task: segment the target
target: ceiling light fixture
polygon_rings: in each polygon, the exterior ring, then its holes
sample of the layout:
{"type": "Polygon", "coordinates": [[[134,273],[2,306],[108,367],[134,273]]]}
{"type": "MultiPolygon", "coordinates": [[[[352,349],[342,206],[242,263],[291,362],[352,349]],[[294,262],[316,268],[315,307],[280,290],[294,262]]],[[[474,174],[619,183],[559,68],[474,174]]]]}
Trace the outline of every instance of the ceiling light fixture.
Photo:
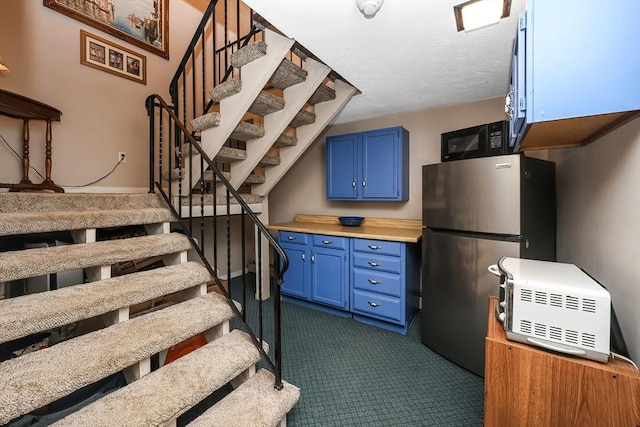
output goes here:
{"type": "Polygon", "coordinates": [[[380,10],[381,7],[385,0],[356,0],[356,4],[361,13],[366,17],[364,18],[370,19],[374,17],[376,13],[380,10]]]}
{"type": "Polygon", "coordinates": [[[511,0],[473,0],[454,6],[454,13],[456,22],[457,30],[466,32],[481,28],[498,23],[501,18],[509,17],[510,12],[511,0]]]}

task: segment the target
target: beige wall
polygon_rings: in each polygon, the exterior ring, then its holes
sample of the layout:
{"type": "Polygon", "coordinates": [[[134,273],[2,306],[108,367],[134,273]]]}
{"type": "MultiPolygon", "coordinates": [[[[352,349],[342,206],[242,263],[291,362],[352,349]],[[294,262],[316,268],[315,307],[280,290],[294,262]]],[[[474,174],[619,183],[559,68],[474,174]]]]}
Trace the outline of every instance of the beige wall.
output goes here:
{"type": "Polygon", "coordinates": [[[440,133],[504,119],[504,97],[487,100],[465,104],[385,116],[374,119],[332,126],[315,141],[313,145],[289,171],[272,191],[269,196],[270,214],[270,223],[290,221],[296,213],[306,213],[336,215],[355,215],[367,217],[379,217],[413,219],[422,219],[421,181],[422,165],[440,162],[440,133]],[[409,131],[410,144],[409,151],[409,200],[405,202],[350,202],[326,200],[326,136],[390,127],[402,126],[409,131]]]}
{"type": "MultiPolygon", "coordinates": [[[[0,53],[11,70],[10,74],[0,74],[0,88],[39,100],[62,111],[62,121],[53,125],[53,180],[60,185],[77,185],[90,182],[108,173],[116,163],[118,151],[127,152],[127,163],[121,164],[111,176],[92,187],[125,187],[134,191],[147,186],[148,166],[148,123],[144,102],[148,95],[156,93],[168,100],[168,85],[208,1],[204,0],[171,0],[170,5],[170,57],[169,61],[43,6],[40,0],[0,0],[0,53]],[[147,86],[88,67],[80,64],[80,28],[146,56],[147,60],[147,86]]],[[[0,140],[0,182],[18,182],[22,176],[21,163],[0,140]]],[[[44,175],[44,126],[39,122],[31,122],[31,163],[44,175]]],[[[22,126],[21,121],[0,117],[0,134],[21,154],[22,126]]],[[[31,175],[33,182],[40,182],[40,178],[33,171],[31,175]]]]}
{"type": "Polygon", "coordinates": [[[587,146],[577,149],[549,150],[549,158],[557,163],[558,217],[558,261],[576,264],[604,285],[609,291],[633,359],[640,364],[640,187],[640,119],[637,119],[587,146]]]}

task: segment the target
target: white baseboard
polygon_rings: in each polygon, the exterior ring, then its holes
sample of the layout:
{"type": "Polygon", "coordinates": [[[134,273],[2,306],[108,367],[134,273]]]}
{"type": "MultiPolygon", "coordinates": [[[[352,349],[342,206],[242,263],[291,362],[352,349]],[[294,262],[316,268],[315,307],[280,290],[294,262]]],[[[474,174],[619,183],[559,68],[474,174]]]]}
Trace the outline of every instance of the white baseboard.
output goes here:
{"type": "MultiPolygon", "coordinates": [[[[231,276],[232,280],[233,278],[241,276],[243,274],[243,270],[237,270],[231,272],[231,276]]],[[[228,275],[221,275],[219,276],[218,277],[222,280],[228,280],[228,275]]],[[[247,268],[246,270],[245,268],[244,273],[248,272],[247,268]]]]}
{"type": "Polygon", "coordinates": [[[70,193],[148,193],[148,187],[107,187],[89,186],[87,187],[63,187],[65,192],[70,193]]]}

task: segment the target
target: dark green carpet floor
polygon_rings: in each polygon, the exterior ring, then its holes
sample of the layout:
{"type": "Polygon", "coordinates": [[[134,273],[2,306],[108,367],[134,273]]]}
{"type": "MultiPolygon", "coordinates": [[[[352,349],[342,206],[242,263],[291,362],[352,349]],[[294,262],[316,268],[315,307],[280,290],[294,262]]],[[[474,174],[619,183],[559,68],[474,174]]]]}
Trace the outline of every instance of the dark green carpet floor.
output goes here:
{"type": "MultiPolygon", "coordinates": [[[[423,345],[420,340],[420,323],[417,319],[406,336],[361,323],[353,319],[340,317],[290,303],[282,302],[283,364],[283,379],[301,388],[301,398],[288,416],[287,423],[289,427],[306,426],[483,426],[483,379],[446,360],[423,345]]],[[[246,303],[248,322],[257,332],[257,303],[253,298],[253,283],[249,283],[246,303]]],[[[272,320],[273,312],[271,299],[262,304],[266,320],[263,329],[263,338],[273,344],[272,320]]],[[[237,280],[232,282],[232,295],[238,302],[243,292],[237,280]]]]}

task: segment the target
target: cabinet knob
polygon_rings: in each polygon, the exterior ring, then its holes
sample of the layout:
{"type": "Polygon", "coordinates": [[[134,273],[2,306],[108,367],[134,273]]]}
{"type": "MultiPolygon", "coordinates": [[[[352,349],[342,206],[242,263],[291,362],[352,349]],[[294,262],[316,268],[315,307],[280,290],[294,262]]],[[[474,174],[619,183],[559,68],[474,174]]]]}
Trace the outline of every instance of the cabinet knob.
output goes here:
{"type": "Polygon", "coordinates": [[[311,262],[314,263],[315,263],[315,254],[312,254],[311,258],[311,262]]]}
{"type": "Polygon", "coordinates": [[[355,189],[357,185],[356,181],[357,180],[353,179],[352,184],[352,188],[355,189]]]}
{"type": "Polygon", "coordinates": [[[303,262],[306,261],[306,257],[304,253],[302,255],[302,260],[303,262]]]}
{"type": "Polygon", "coordinates": [[[368,304],[372,307],[378,307],[382,305],[382,304],[374,302],[368,301],[368,304]]]}
{"type": "Polygon", "coordinates": [[[382,283],[382,282],[378,280],[368,279],[368,282],[373,285],[377,285],[382,283]]]}
{"type": "Polygon", "coordinates": [[[287,240],[293,241],[291,240],[296,240],[296,237],[290,236],[286,237],[289,239],[287,240]]]}
{"type": "Polygon", "coordinates": [[[332,244],[332,241],[324,240],[321,242],[324,244],[332,244]]]}
{"type": "Polygon", "coordinates": [[[373,267],[379,267],[383,265],[380,263],[372,262],[368,262],[369,265],[373,267]]]}
{"type": "Polygon", "coordinates": [[[381,246],[373,245],[368,245],[368,247],[372,250],[379,250],[383,248],[381,246]]]}
{"type": "Polygon", "coordinates": [[[366,177],[365,177],[362,182],[362,187],[365,188],[366,188],[366,177]]]}

